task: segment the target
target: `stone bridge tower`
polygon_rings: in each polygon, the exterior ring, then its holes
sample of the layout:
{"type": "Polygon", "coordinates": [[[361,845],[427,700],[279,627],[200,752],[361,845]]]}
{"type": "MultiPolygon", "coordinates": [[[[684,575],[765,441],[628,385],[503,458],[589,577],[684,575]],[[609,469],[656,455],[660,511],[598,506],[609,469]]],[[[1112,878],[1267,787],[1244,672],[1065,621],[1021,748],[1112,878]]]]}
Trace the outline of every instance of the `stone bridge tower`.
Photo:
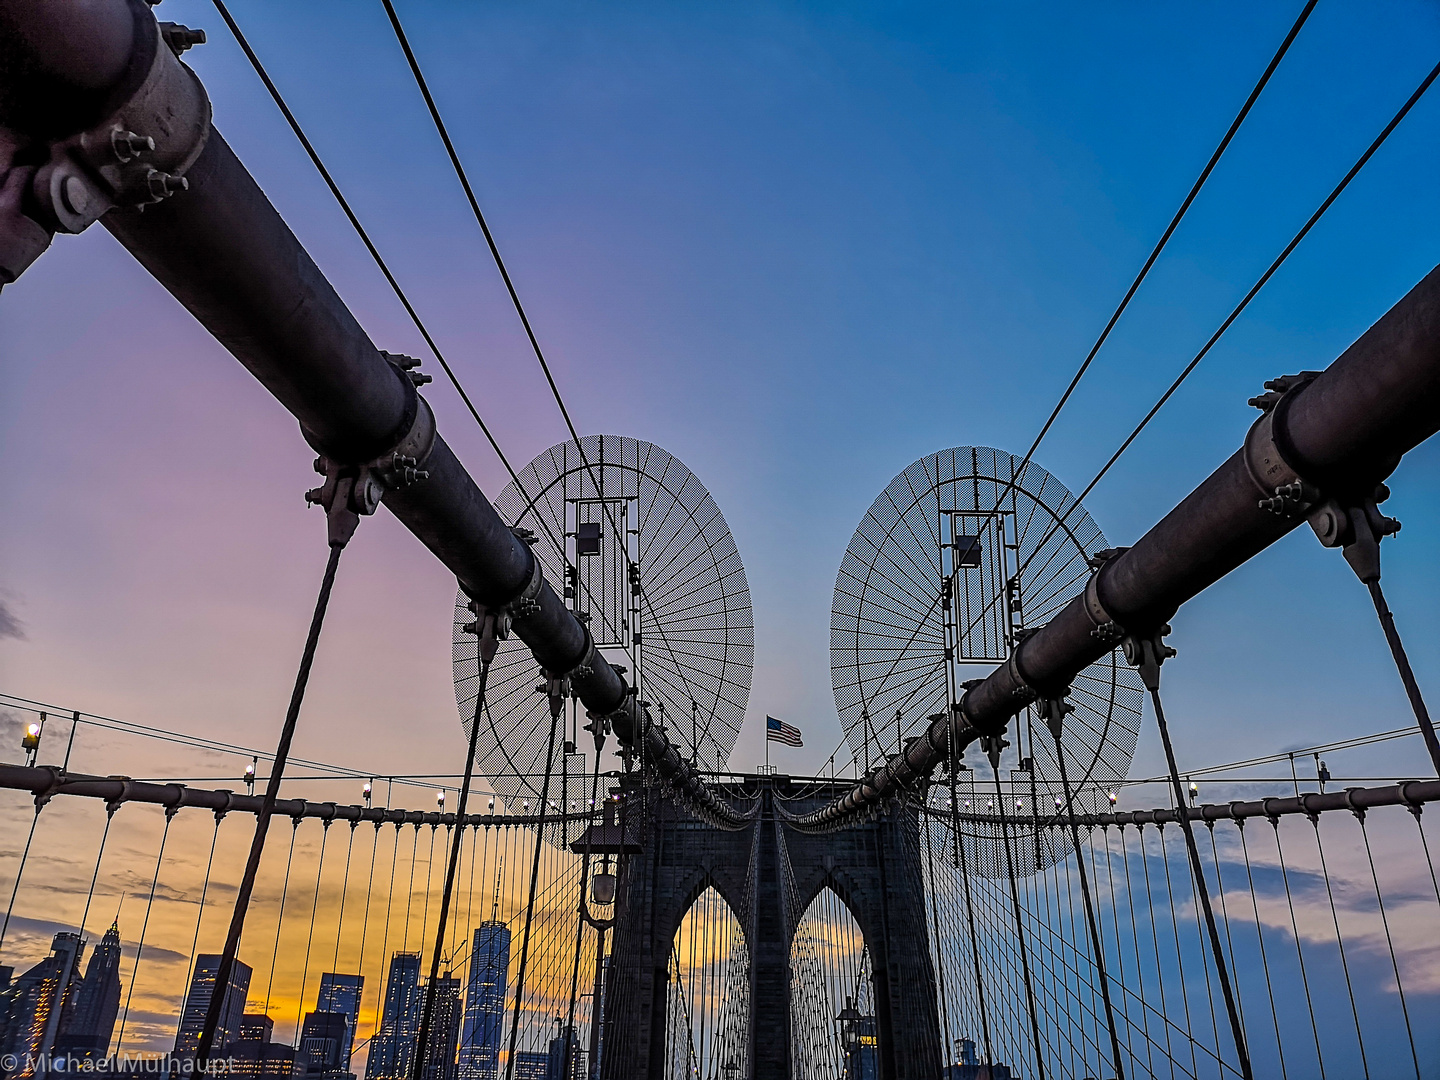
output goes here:
{"type": "MultiPolygon", "coordinates": [[[[722,831],[692,818],[671,799],[652,796],[647,820],[628,823],[631,851],[622,866],[614,945],[605,987],[603,1080],[663,1077],[670,945],[686,913],[705,888],[713,886],[735,914],[744,931],[750,959],[749,1080],[791,1080],[791,946],[797,924],[816,895],[827,885],[841,898],[856,921],[871,955],[882,1080],[935,1080],[942,1070],[936,984],[929,946],[917,816],[914,811],[894,811],[876,820],[818,837],[800,833],[786,824],[786,814],[798,815],[825,804],[852,785],[848,782],[798,784],[783,776],[759,776],[728,786],[737,808],[760,803],[753,823],[737,831],[722,831]]],[[[644,798],[637,792],[625,801],[637,818],[644,798]]]]}

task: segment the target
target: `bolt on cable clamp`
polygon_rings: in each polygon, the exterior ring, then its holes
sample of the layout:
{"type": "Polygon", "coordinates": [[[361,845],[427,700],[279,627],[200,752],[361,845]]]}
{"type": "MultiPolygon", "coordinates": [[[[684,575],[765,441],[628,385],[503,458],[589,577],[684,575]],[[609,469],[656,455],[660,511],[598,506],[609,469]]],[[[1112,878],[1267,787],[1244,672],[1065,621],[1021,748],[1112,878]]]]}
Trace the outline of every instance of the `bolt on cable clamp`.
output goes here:
{"type": "Polygon", "coordinates": [[[1128,551],[1128,546],[1100,550],[1087,557],[1087,564],[1092,570],[1083,593],[1083,601],[1085,613],[1092,623],[1091,637],[1112,648],[1124,638],[1126,631],[1106,609],[1099,595],[1099,580],[1104,567],[1113,559],[1128,551]]]}
{"type": "Polygon", "coordinates": [[[138,47],[152,51],[147,72],[129,98],[96,126],[49,146],[49,159],[36,170],[31,185],[45,227],[69,233],[81,232],[114,207],[144,209],[189,188],[184,175],[199,157],[211,133],[211,103],[197,76],[177,58],[180,52],[205,40],[204,32],[171,23],[155,23],[154,35],[138,47]]]}

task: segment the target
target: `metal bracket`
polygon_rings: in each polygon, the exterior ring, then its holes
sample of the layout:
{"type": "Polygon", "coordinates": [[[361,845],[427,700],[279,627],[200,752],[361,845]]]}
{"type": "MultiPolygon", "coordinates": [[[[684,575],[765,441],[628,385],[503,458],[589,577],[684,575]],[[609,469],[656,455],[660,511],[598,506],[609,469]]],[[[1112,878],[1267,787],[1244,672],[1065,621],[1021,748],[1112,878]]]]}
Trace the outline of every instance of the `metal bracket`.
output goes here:
{"type": "Polygon", "coordinates": [[[1002,750],[1010,745],[1002,732],[991,735],[982,735],[979,740],[980,745],[991,765],[993,770],[998,771],[1002,750]]]}
{"type": "Polygon", "coordinates": [[[1053,697],[1042,700],[1040,707],[1040,712],[1054,738],[1059,741],[1063,731],[1064,717],[1075,711],[1075,707],[1066,700],[1069,691],[1067,687],[1066,694],[1059,697],[1053,697]]]}
{"type": "Polygon", "coordinates": [[[1127,661],[1137,668],[1147,689],[1158,692],[1161,665],[1165,660],[1176,655],[1177,651],[1163,643],[1163,637],[1172,631],[1167,622],[1147,636],[1127,635],[1123,642],[1123,650],[1127,661]]]}

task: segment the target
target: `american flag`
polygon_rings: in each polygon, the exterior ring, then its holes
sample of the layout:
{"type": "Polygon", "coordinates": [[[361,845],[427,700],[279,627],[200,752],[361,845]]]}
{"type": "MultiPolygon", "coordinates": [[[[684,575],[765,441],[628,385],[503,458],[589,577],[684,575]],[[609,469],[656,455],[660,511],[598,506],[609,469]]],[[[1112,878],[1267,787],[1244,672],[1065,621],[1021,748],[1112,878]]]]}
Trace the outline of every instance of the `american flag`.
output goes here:
{"type": "Polygon", "coordinates": [[[800,730],[773,717],[766,716],[766,737],[768,741],[775,741],[794,747],[803,747],[803,742],[800,730]]]}

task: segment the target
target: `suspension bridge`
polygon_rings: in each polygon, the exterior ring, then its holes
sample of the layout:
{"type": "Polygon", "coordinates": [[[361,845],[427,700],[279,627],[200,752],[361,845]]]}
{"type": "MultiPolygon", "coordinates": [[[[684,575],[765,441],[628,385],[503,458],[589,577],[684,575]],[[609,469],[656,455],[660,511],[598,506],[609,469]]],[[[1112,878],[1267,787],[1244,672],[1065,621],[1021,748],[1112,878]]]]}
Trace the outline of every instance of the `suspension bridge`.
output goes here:
{"type": "Polygon", "coordinates": [[[5,911],[0,927],[0,1075],[229,1073],[280,1080],[621,1080],[625,1078],[971,1080],[1014,1078],[1440,1076],[1440,885],[1428,841],[1440,788],[1440,745],[1382,585],[1381,557],[1400,525],[1382,511],[1396,467],[1440,428],[1440,268],[1422,278],[1343,353],[1256,386],[1254,422],[1231,456],[1129,546],[1114,546],[1081,504],[1430,88],[1440,65],[1427,74],[1109,461],[1077,496],[1035,460],[1044,438],[1315,8],[1307,3],[1027,452],[957,444],[902,468],[858,525],[837,575],[830,636],[832,685],[843,738],[821,776],[730,769],[747,711],[755,651],[748,579],[721,509],[685,463],[652,442],[577,430],[393,3],[380,2],[570,437],[515,468],[224,2],[214,6],[511,479],[489,498],[439,431],[421,359],[380,349],[217,131],[205,87],[183,57],[207,38],[134,0],[5,0],[0,14],[0,285],[15,282],[57,239],[100,223],[296,420],[315,457],[316,550],[328,555],[279,738],[256,747],[0,692],[24,729],[0,771],[5,911]],[[1170,731],[1202,720],[1166,712],[1167,636],[1189,600],[1305,524],[1367,592],[1411,714],[1363,723],[1344,741],[1208,764],[1177,760],[1170,731]],[[454,697],[469,752],[439,776],[292,755],[343,554],[380,510],[395,517],[454,578],[454,697]],[[1164,773],[1132,776],[1135,745],[1149,727],[1165,749],[1164,773]],[[1415,775],[1376,775],[1367,754],[1403,745],[1415,775]],[[119,775],[163,746],[184,773],[119,775]]]}

